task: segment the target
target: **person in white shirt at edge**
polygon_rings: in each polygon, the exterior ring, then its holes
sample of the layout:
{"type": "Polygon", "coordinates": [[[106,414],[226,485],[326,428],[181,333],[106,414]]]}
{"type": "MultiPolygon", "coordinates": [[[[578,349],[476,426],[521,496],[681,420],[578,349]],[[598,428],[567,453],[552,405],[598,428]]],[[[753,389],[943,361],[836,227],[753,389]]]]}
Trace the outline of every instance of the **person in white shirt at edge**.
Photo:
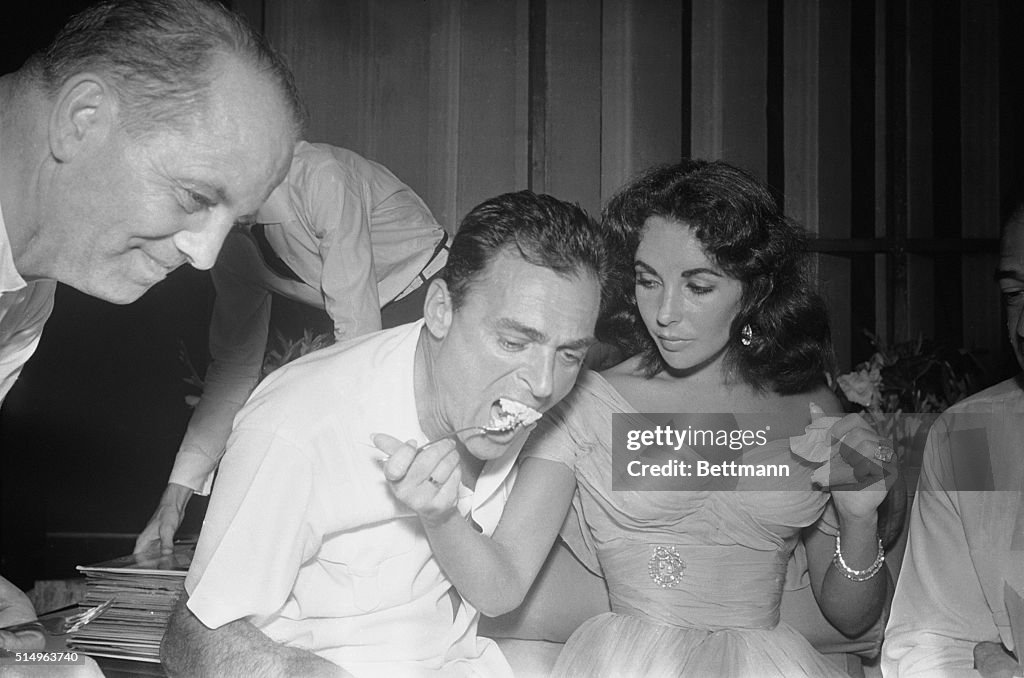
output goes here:
{"type": "Polygon", "coordinates": [[[166,488],[152,517],[136,540],[135,552],[149,550],[157,540],[164,552],[170,552],[186,506],[193,493],[208,495],[235,417],[261,377],[261,368],[267,343],[273,293],[327,312],[337,342],[420,319],[427,282],[442,269],[447,259],[447,235],[420,198],[386,168],[345,149],[302,141],[297,144],[289,173],[250,222],[238,226],[228,237],[212,273],[216,294],[209,343],[212,360],[205,377],[205,391],[190,420],[166,488]]]}
{"type": "Polygon", "coordinates": [[[456,431],[489,423],[499,398],[513,399],[542,413],[570,392],[591,343],[608,277],[608,254],[600,229],[581,209],[553,198],[524,191],[486,200],[465,218],[454,238],[446,269],[427,289],[423,320],[316,351],[274,372],[260,385],[236,419],[210,503],[182,600],[173,612],[161,647],[164,666],[170,676],[511,676],[511,670],[494,642],[476,636],[478,613],[458,596],[440,567],[418,516],[397,500],[383,467],[408,490],[457,495],[459,510],[487,532],[495,527],[511,484],[515,460],[532,424],[507,433],[452,436],[456,431]],[[373,444],[386,431],[417,446],[442,438],[419,453],[438,461],[455,449],[462,475],[402,475],[373,444]]]}
{"type": "MultiPolygon", "coordinates": [[[[935,422],[927,437],[922,470],[910,519],[907,553],[899,576],[883,648],[882,671],[886,677],[937,676],[1007,677],[1024,675],[1011,651],[1021,653],[1024,648],[1015,648],[1003,592],[1006,585],[1024,596],[1024,424],[1024,374],[1018,374],[953,406],[935,422]]],[[[1020,207],[1003,226],[997,277],[1006,314],[1009,339],[1018,363],[1024,368],[1024,207],[1020,207]]]]}
{"type": "MultiPolygon", "coordinates": [[[[57,281],[112,303],[129,304],[183,263],[210,269],[233,222],[254,212],[286,174],[295,142],[300,138],[304,115],[289,71],[263,39],[219,3],[202,0],[113,0],[92,6],[68,22],[50,46],[30,58],[19,70],[0,77],[0,402],[5,397],[35,349],[52,310],[57,281]]],[[[33,607],[11,583],[0,578],[0,627],[35,618],[33,607]]],[[[0,634],[0,649],[42,648],[42,634],[0,634]]]]}

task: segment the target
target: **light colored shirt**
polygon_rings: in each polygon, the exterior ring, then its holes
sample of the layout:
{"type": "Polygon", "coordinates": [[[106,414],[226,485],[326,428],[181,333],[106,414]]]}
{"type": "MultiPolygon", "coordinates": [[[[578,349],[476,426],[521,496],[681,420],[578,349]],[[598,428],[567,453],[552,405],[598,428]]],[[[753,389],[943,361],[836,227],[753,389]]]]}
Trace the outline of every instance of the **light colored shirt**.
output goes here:
{"type": "MultiPolygon", "coordinates": [[[[427,441],[419,426],[414,390],[414,357],[422,321],[317,351],[276,371],[258,388],[237,419],[207,513],[193,564],[186,580],[190,609],[211,629],[237,619],[248,619],[275,641],[315,652],[358,676],[511,676],[509,667],[495,644],[476,635],[477,612],[458,597],[435,559],[418,517],[395,499],[383,475],[380,452],[371,444],[371,434],[384,431],[403,440],[427,441]]],[[[500,459],[486,464],[473,492],[463,487],[458,507],[490,534],[496,525],[507,496],[517,450],[512,449],[500,459]]]]}
{"type": "Polygon", "coordinates": [[[190,421],[169,479],[206,495],[212,486],[213,474],[231,430],[232,420],[258,382],[267,342],[272,292],[326,311],[333,320],[335,339],[341,341],[381,329],[380,308],[414,289],[446,263],[447,251],[434,252],[445,233],[420,198],[384,167],[347,150],[326,145],[299,142],[286,180],[272,192],[255,219],[264,225],[266,238],[279,258],[302,279],[302,283],[279,276],[266,266],[251,235],[241,228],[228,236],[212,273],[217,294],[210,329],[211,363],[206,373],[204,393],[190,421]]]}
{"type": "Polygon", "coordinates": [[[37,347],[44,326],[52,311],[56,285],[56,281],[47,279],[26,282],[15,268],[12,249],[0,206],[0,404],[13,386],[23,367],[37,347]]]}
{"type": "Polygon", "coordinates": [[[973,647],[980,641],[1002,642],[1010,650],[1014,649],[1004,598],[1005,583],[1024,595],[1024,508],[1020,499],[1024,483],[1024,393],[1018,380],[1007,380],[952,407],[933,426],[927,438],[921,475],[910,520],[907,554],[901,568],[883,646],[882,669],[885,677],[936,676],[979,676],[973,668],[973,647]]]}

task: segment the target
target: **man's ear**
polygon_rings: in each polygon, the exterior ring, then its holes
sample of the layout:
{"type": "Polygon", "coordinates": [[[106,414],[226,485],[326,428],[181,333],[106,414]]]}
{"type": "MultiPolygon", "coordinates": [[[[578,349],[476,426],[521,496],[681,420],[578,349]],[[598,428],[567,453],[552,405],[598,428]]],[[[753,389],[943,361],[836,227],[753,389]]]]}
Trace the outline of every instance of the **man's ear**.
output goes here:
{"type": "Polygon", "coordinates": [[[445,281],[439,279],[435,279],[430,282],[424,303],[424,315],[425,325],[430,333],[437,339],[441,339],[445,337],[452,323],[454,311],[451,296],[445,281]]]}
{"type": "Polygon", "coordinates": [[[118,105],[113,92],[101,77],[86,73],[74,76],[66,82],[57,95],[49,122],[50,151],[59,162],[69,162],[88,144],[103,141],[116,123],[118,105]]]}

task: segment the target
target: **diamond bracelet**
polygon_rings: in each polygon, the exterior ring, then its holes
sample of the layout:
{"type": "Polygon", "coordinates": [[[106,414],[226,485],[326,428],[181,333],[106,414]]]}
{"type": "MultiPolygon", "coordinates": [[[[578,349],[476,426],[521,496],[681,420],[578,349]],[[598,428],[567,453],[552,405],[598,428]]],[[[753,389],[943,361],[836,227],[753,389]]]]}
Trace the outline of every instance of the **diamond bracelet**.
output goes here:
{"type": "Polygon", "coordinates": [[[850,567],[845,561],[842,555],[840,535],[836,535],[836,542],[835,553],[833,559],[833,563],[838,571],[844,576],[849,579],[856,582],[862,582],[872,578],[880,571],[885,559],[885,554],[881,538],[878,539],[878,550],[874,561],[868,568],[861,570],[857,570],[850,567]]]}

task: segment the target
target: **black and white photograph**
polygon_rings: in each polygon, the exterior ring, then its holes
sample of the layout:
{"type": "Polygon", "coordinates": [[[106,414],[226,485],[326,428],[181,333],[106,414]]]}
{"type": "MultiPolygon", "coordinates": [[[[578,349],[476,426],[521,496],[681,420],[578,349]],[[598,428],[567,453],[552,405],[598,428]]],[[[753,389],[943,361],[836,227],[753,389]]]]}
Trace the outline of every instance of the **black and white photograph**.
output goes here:
{"type": "Polygon", "coordinates": [[[0,15],[0,678],[656,678],[1008,678],[1024,676],[1024,1],[996,0],[11,0],[0,15]]]}

